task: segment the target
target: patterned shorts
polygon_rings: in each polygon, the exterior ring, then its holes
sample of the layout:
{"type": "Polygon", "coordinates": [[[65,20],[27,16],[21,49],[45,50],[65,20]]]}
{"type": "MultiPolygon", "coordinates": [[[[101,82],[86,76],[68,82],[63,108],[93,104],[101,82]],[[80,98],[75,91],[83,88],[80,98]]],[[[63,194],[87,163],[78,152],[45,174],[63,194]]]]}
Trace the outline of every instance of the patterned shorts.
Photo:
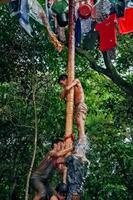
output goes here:
{"type": "Polygon", "coordinates": [[[87,112],[88,110],[87,105],[83,102],[78,103],[80,104],[75,105],[75,118],[80,117],[84,118],[82,119],[85,120],[86,118],[87,112]]]}

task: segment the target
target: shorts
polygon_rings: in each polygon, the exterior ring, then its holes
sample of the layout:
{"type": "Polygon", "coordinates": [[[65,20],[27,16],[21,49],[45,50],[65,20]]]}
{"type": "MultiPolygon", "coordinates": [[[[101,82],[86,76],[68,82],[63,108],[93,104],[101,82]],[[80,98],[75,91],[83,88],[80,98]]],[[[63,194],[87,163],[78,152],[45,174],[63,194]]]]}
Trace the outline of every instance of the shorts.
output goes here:
{"type": "Polygon", "coordinates": [[[67,184],[68,188],[67,197],[68,200],[70,196],[76,195],[80,196],[82,194],[83,190],[84,183],[86,174],[86,169],[87,169],[83,162],[82,163],[81,159],[73,155],[71,155],[66,158],[65,159],[65,163],[67,167],[67,184]]]}
{"type": "Polygon", "coordinates": [[[83,102],[81,102],[75,105],[75,110],[74,108],[75,112],[75,118],[82,117],[83,120],[87,119],[86,118],[87,113],[88,109],[86,104],[83,102]]]}
{"type": "Polygon", "coordinates": [[[49,200],[52,196],[54,194],[53,190],[50,186],[48,182],[48,180],[42,180],[41,177],[33,175],[31,179],[32,183],[33,189],[40,194],[41,199],[45,199],[49,200]]]}

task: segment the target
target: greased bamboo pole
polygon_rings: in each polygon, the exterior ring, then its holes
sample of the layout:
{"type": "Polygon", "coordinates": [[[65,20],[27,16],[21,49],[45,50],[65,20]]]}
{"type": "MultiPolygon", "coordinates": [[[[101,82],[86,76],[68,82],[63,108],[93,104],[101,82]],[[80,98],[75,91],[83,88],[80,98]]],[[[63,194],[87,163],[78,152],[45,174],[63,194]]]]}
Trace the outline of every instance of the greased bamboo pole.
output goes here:
{"type": "MultiPolygon", "coordinates": [[[[74,79],[75,69],[75,0],[69,0],[69,30],[68,47],[68,62],[67,69],[68,81],[68,85],[70,85],[74,79]]],[[[65,136],[67,137],[73,133],[73,114],[74,96],[74,89],[72,88],[69,92],[67,96],[67,100],[66,115],[66,121],[65,136]]],[[[68,143],[71,143],[71,140],[68,140],[68,143]]]]}

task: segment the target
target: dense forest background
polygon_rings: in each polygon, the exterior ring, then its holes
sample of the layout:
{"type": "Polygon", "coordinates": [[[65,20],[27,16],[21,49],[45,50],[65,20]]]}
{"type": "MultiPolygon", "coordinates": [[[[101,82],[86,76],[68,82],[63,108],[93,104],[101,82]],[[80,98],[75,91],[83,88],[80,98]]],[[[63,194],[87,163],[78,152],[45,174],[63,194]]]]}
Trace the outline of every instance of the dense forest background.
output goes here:
{"type": "MultiPolygon", "coordinates": [[[[59,95],[60,91],[57,81],[60,74],[66,72],[67,60],[67,44],[60,55],[50,42],[45,28],[31,20],[35,34],[33,38],[29,37],[20,26],[17,18],[11,18],[7,6],[0,6],[0,104],[0,193],[0,200],[19,200],[24,199],[27,175],[29,171],[34,147],[35,127],[35,122],[37,122],[38,141],[37,142],[37,152],[33,171],[50,148],[50,144],[53,139],[64,136],[65,120],[65,102],[60,101],[59,95]]],[[[88,158],[90,162],[89,174],[87,178],[85,187],[84,200],[132,200],[133,198],[133,138],[133,34],[122,36],[118,35],[117,55],[115,61],[111,62],[106,51],[103,55],[97,48],[93,51],[86,51],[82,49],[76,50],[76,77],[80,79],[84,88],[86,98],[86,102],[89,108],[89,113],[86,122],[86,131],[89,141],[89,147],[88,158]]],[[[53,186],[58,180],[58,173],[53,178],[53,186]]],[[[33,196],[33,192],[30,187],[30,200],[33,196]]],[[[77,135],[76,125],[74,125],[75,134],[77,135]]]]}

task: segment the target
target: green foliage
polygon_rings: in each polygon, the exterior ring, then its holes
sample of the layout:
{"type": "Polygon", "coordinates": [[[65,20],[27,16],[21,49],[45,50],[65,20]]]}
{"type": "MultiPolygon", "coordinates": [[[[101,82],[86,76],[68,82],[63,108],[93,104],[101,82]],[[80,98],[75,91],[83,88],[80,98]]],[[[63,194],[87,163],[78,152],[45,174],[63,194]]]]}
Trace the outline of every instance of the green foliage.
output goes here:
{"type": "MultiPolygon", "coordinates": [[[[0,175],[1,180],[0,185],[0,200],[6,200],[11,199],[10,196],[14,190],[19,199],[24,199],[24,194],[27,174],[29,170],[33,151],[34,133],[34,126],[33,87],[37,84],[36,98],[38,125],[38,140],[37,153],[34,168],[34,170],[43,157],[50,148],[50,144],[53,139],[64,136],[65,122],[65,102],[61,102],[59,97],[60,89],[57,83],[58,75],[66,71],[67,59],[67,51],[66,47],[60,55],[50,42],[44,28],[32,21],[36,35],[34,38],[30,38],[19,25],[17,19],[10,17],[5,6],[0,8],[1,17],[0,26],[1,24],[0,42],[0,133],[1,137],[0,142],[0,156],[1,160],[0,167],[1,170],[0,175]]],[[[86,95],[86,102],[89,108],[89,113],[86,122],[86,131],[90,144],[90,150],[87,155],[90,161],[90,166],[89,175],[86,182],[84,197],[85,200],[90,200],[94,199],[103,200],[128,200],[133,199],[133,181],[132,183],[133,165],[132,161],[133,149],[132,145],[133,137],[133,122],[132,118],[133,108],[133,102],[131,98],[123,94],[118,87],[108,79],[89,68],[89,64],[84,57],[76,55],[76,76],[80,78],[86,95]]],[[[132,38],[130,34],[129,36],[119,38],[119,55],[118,53],[116,68],[124,76],[128,69],[132,64],[132,38]]],[[[132,83],[132,74],[125,77],[132,83]]],[[[32,197],[34,191],[30,190],[30,200],[32,197]]],[[[52,179],[54,185],[57,176],[52,179]]],[[[77,134],[76,126],[74,126],[75,133],[77,134]]],[[[100,64],[104,61],[99,60],[100,64]]]]}

